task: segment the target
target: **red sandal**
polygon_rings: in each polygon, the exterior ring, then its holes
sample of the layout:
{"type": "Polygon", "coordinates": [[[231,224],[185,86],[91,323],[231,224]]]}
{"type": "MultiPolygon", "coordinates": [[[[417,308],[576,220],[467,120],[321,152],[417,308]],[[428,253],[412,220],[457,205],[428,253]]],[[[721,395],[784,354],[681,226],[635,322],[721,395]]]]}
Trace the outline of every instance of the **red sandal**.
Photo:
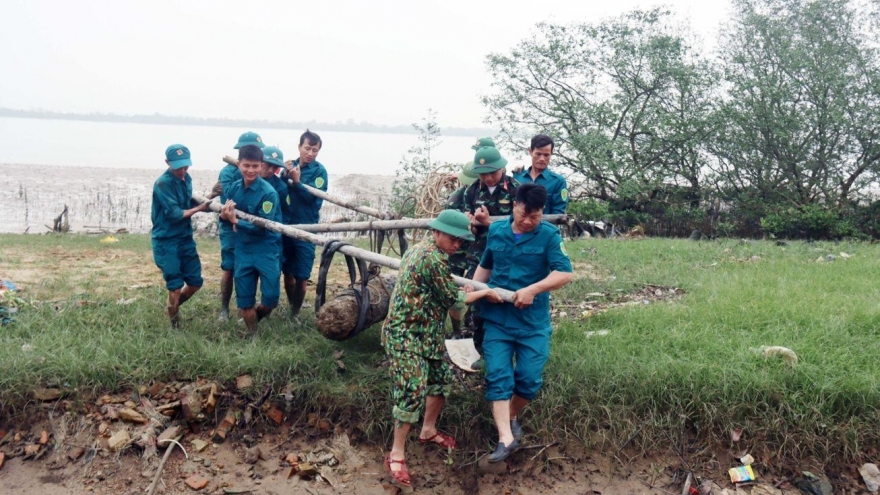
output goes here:
{"type": "Polygon", "coordinates": [[[426,438],[419,438],[419,442],[422,444],[435,444],[445,449],[455,449],[456,445],[456,439],[450,435],[445,434],[439,431],[438,430],[435,434],[430,437],[426,438]]]}
{"type": "Polygon", "coordinates": [[[384,462],[385,466],[393,481],[402,486],[407,488],[412,487],[411,480],[405,460],[395,460],[390,458],[390,453],[387,454],[384,462]],[[398,471],[391,470],[391,463],[401,464],[401,469],[398,471]]]}

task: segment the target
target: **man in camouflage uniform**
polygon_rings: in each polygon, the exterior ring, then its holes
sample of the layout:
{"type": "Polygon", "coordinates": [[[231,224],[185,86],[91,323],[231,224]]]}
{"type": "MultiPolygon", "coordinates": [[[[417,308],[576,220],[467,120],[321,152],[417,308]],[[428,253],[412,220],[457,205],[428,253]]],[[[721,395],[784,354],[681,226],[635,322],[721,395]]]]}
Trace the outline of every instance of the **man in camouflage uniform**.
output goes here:
{"type": "Polygon", "coordinates": [[[405,461],[405,443],[412,424],[418,421],[421,410],[425,410],[419,441],[428,444],[436,444],[443,448],[455,448],[455,438],[437,431],[436,422],[450,389],[453,377],[448,364],[444,361],[445,347],[445,316],[447,311],[460,312],[465,305],[484,297],[493,302],[502,301],[497,293],[491,290],[474,291],[470,287],[460,290],[454,284],[448,263],[448,255],[454,253],[464,240],[473,240],[467,217],[459,211],[446,210],[428,224],[433,231],[431,236],[407,251],[403,258],[391,299],[389,312],[382,329],[382,342],[390,362],[389,368],[393,382],[392,397],[395,425],[392,451],[385,457],[385,466],[394,481],[402,486],[410,486],[411,482],[405,461]]]}
{"type": "MultiPolygon", "coordinates": [[[[472,171],[478,174],[479,180],[467,188],[464,197],[464,211],[471,222],[471,228],[476,240],[470,243],[467,259],[468,269],[465,277],[472,279],[485,249],[490,222],[489,216],[511,215],[518,182],[505,174],[505,167],[507,162],[496,148],[487,146],[476,151],[472,171]]],[[[469,326],[473,328],[474,346],[482,354],[483,330],[482,321],[476,308],[469,310],[469,326]]]]}

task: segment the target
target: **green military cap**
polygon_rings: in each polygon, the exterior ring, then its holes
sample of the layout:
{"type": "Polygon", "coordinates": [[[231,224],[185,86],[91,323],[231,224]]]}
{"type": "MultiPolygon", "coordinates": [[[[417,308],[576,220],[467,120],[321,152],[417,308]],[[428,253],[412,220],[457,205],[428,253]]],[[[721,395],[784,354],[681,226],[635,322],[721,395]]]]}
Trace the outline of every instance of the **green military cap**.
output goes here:
{"type": "Polygon", "coordinates": [[[267,146],[263,148],[263,161],[277,167],[284,167],[284,161],[283,154],[279,148],[274,146],[267,146]]]}
{"type": "Polygon", "coordinates": [[[468,186],[472,184],[478,180],[478,175],[472,171],[473,163],[468,163],[464,165],[463,164],[461,172],[458,175],[458,179],[463,185],[468,186]]]}
{"type": "Polygon", "coordinates": [[[477,151],[475,155],[472,171],[477,174],[492,173],[503,168],[508,164],[507,160],[503,158],[498,150],[493,147],[484,147],[477,151]]]}
{"type": "Polygon", "coordinates": [[[172,144],[166,148],[165,154],[167,163],[168,162],[172,169],[176,170],[185,167],[192,166],[190,152],[187,147],[181,144],[172,144]]]}
{"type": "Polygon", "coordinates": [[[489,137],[485,137],[477,140],[475,144],[471,148],[476,151],[484,147],[490,147],[494,148],[496,147],[495,143],[493,139],[489,137]]]}
{"type": "Polygon", "coordinates": [[[465,214],[457,210],[448,209],[441,212],[438,217],[432,220],[428,224],[429,228],[436,230],[467,241],[475,241],[474,236],[470,230],[470,221],[465,214]]]}
{"type": "Polygon", "coordinates": [[[239,149],[246,145],[255,145],[262,149],[265,146],[261,138],[256,132],[249,131],[241,134],[237,143],[234,147],[234,149],[239,149]]]}

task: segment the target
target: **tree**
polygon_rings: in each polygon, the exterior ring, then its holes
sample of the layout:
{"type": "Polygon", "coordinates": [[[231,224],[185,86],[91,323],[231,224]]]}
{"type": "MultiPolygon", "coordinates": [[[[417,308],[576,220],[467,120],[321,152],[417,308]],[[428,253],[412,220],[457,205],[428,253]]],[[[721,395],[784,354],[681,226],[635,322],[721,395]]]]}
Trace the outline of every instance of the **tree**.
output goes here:
{"type": "Polygon", "coordinates": [[[759,216],[785,209],[812,214],[816,205],[842,211],[853,204],[871,181],[877,180],[880,162],[880,121],[877,117],[880,98],[880,66],[872,41],[869,17],[858,14],[854,2],[846,0],[733,0],[736,12],[730,30],[724,35],[721,51],[729,96],[717,117],[725,123],[725,131],[711,144],[718,187],[725,199],[745,211],[759,216]]]}
{"type": "Polygon", "coordinates": [[[714,132],[709,116],[713,108],[713,77],[709,64],[696,54],[683,31],[672,26],[670,12],[660,9],[637,10],[616,18],[592,24],[568,25],[538,24],[539,36],[522,42],[507,54],[493,54],[488,57],[488,67],[495,76],[492,93],[482,100],[490,111],[489,122],[500,127],[502,135],[515,145],[526,147],[528,135],[537,131],[549,134],[558,141],[555,163],[586,178],[587,196],[637,210],[644,209],[671,188],[688,188],[696,199],[701,193],[701,172],[707,162],[703,144],[714,132]]]}
{"type": "Polygon", "coordinates": [[[419,195],[418,189],[430,172],[436,168],[436,164],[431,159],[431,151],[441,144],[440,138],[441,132],[440,128],[436,121],[437,112],[428,108],[428,115],[421,120],[421,124],[417,123],[411,124],[418,133],[419,145],[410,148],[407,153],[400,161],[400,167],[395,173],[395,179],[392,185],[392,196],[390,204],[393,210],[404,216],[414,216],[416,200],[419,195]]]}

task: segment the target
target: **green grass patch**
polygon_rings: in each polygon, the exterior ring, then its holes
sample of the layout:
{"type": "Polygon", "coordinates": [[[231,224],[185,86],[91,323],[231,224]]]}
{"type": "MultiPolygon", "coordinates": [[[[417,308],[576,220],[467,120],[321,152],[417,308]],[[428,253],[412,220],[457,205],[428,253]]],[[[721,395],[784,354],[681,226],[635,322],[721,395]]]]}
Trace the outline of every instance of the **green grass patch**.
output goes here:
{"type": "MultiPolygon", "coordinates": [[[[767,242],[644,239],[639,241],[585,240],[568,243],[579,277],[552,298],[569,315],[556,321],[551,358],[546,369],[544,388],[523,417],[528,429],[546,439],[568,439],[613,452],[623,445],[643,452],[696,443],[731,449],[730,430],[745,429],[740,447],[775,458],[855,460],[880,445],[878,341],[878,245],[791,242],[786,247],[767,242]],[[649,285],[683,289],[680,298],[615,307],[583,318],[578,307],[585,301],[614,302],[649,285]],[[764,345],[790,347],[800,358],[796,365],[758,355],[754,350],[764,345]],[[608,335],[588,338],[584,333],[602,330],[608,335]],[[835,261],[816,262],[831,253],[835,261]]],[[[327,341],[312,329],[312,312],[305,311],[305,328],[294,329],[280,313],[261,323],[257,337],[242,337],[239,325],[216,322],[219,295],[216,281],[206,277],[206,287],[182,308],[183,329],[171,331],[163,314],[165,291],[157,269],[150,285],[134,288],[126,271],[117,271],[115,279],[95,278],[61,264],[23,294],[40,299],[21,311],[15,324],[0,329],[0,394],[7,412],[21,411],[34,387],[54,383],[71,391],[120,390],[157,380],[207,378],[228,382],[247,372],[260,384],[293,391],[296,407],[350,420],[367,439],[385,443],[390,431],[390,385],[384,366],[378,326],[342,343],[327,341]],[[344,372],[335,365],[334,351],[344,350],[344,372]]],[[[123,236],[111,248],[88,236],[24,236],[0,235],[0,277],[25,264],[35,270],[52,266],[51,252],[82,253],[97,258],[123,249],[142,270],[151,263],[148,236],[123,236]]],[[[473,377],[449,399],[442,420],[444,427],[476,446],[489,446],[494,440],[488,407],[478,390],[479,378],[473,377]]],[[[199,239],[199,250],[209,258],[219,250],[215,239],[199,239]]],[[[347,278],[339,258],[338,279],[347,278]]]]}

